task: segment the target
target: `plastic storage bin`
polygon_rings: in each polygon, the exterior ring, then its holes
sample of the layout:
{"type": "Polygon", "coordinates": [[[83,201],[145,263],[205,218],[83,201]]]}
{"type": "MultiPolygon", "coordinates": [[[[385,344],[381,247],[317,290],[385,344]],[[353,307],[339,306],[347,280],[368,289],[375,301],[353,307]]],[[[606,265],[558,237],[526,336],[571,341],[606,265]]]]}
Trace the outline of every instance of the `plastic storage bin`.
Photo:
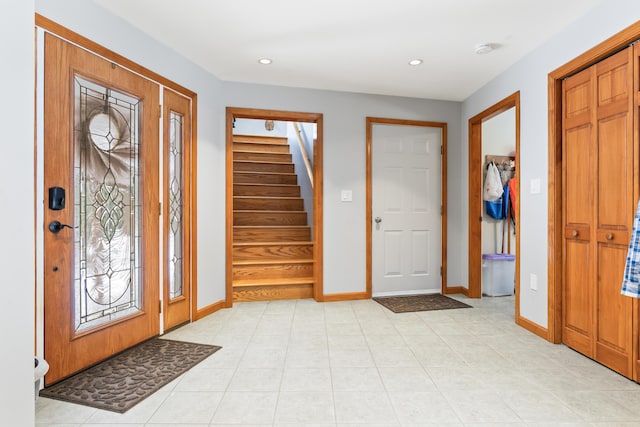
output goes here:
{"type": "Polygon", "coordinates": [[[510,254],[483,254],[482,271],[482,291],[483,295],[492,296],[505,296],[514,294],[515,270],[515,256],[510,254]]]}

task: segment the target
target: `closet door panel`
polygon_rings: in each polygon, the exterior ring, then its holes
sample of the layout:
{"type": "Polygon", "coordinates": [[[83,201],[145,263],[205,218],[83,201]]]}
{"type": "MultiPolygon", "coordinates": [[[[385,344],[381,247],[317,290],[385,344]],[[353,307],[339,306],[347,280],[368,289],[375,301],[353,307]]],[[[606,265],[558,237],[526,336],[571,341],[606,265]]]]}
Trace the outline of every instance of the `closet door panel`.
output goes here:
{"type": "Polygon", "coordinates": [[[631,135],[628,135],[628,112],[622,112],[598,121],[598,149],[597,153],[598,165],[598,229],[622,230],[627,231],[629,224],[629,215],[632,210],[633,166],[630,139],[631,135]]]}
{"type": "Polygon", "coordinates": [[[595,340],[595,360],[626,376],[630,376],[632,368],[632,300],[620,294],[620,290],[627,252],[627,246],[601,243],[598,246],[598,260],[597,291],[595,301],[597,317],[597,324],[595,340]]]}
{"type": "Polygon", "coordinates": [[[592,285],[590,268],[585,268],[591,264],[590,247],[589,241],[575,240],[567,240],[565,256],[566,271],[570,273],[565,276],[563,292],[563,342],[578,351],[592,357],[592,326],[593,322],[592,311],[592,294],[590,290],[592,285]]]}

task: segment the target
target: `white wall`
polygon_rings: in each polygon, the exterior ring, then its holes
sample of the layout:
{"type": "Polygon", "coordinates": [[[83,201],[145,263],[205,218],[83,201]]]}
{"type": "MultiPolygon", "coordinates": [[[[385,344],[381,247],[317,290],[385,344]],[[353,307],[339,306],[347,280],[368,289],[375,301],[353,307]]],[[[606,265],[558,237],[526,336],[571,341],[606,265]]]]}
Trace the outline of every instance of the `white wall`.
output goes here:
{"type": "MultiPolygon", "coordinates": [[[[153,40],[124,21],[91,2],[84,0],[36,0],[36,11],[62,25],[193,91],[198,94],[197,168],[198,190],[197,207],[198,225],[198,296],[197,307],[201,308],[225,298],[225,150],[225,139],[224,135],[225,115],[220,102],[221,83],[217,78],[190,62],[178,54],[153,40]]],[[[28,49],[33,52],[32,46],[28,49]]]]}
{"type": "Polygon", "coordinates": [[[33,101],[34,85],[34,33],[33,0],[25,0],[6,5],[0,14],[0,54],[3,59],[3,66],[0,71],[0,86],[5,102],[0,103],[0,121],[3,131],[1,146],[4,163],[0,171],[0,198],[5,204],[1,214],[2,224],[2,244],[0,248],[0,268],[2,272],[3,296],[0,300],[0,339],[2,346],[0,353],[0,376],[2,383],[0,390],[0,408],[1,424],[9,426],[28,426],[34,423],[33,357],[34,353],[34,186],[34,134],[33,129],[34,105],[33,101]]]}
{"type": "MultiPolygon", "coordinates": [[[[324,198],[324,292],[328,294],[365,291],[365,253],[366,163],[365,150],[366,116],[448,122],[449,158],[460,158],[460,103],[396,97],[381,96],[226,82],[223,86],[223,101],[226,106],[319,113],[324,114],[323,166],[324,198]],[[344,189],[353,191],[353,202],[340,202],[340,192],[344,189]]],[[[466,282],[458,273],[466,260],[461,257],[459,227],[462,216],[461,211],[462,190],[459,170],[449,168],[449,208],[451,225],[449,231],[453,243],[449,245],[449,286],[456,286],[466,282]]]]}
{"type": "MultiPolygon", "coordinates": [[[[521,141],[520,145],[521,173],[521,229],[520,312],[522,316],[542,326],[547,328],[547,242],[547,221],[548,133],[547,76],[550,72],[635,22],[640,16],[640,3],[636,0],[608,0],[564,30],[464,101],[460,126],[462,130],[463,154],[458,158],[452,158],[451,168],[461,167],[464,197],[462,204],[465,215],[468,211],[467,192],[468,173],[465,166],[468,162],[468,119],[520,89],[521,111],[521,141]],[[530,194],[529,189],[531,179],[541,179],[541,194],[530,194]],[[536,274],[538,279],[538,291],[532,291],[529,286],[530,274],[536,274]]],[[[462,253],[467,254],[468,224],[461,222],[463,240],[460,245],[462,253]]],[[[463,275],[467,277],[467,264],[462,263],[463,275]]]]}
{"type": "MultiPolygon", "coordinates": [[[[508,110],[482,123],[482,157],[483,167],[487,166],[485,160],[487,155],[496,155],[507,156],[515,154],[515,107],[508,110]]],[[[483,215],[482,230],[482,254],[502,253],[502,239],[503,227],[506,227],[506,221],[502,220],[497,220],[485,214],[483,215]]],[[[504,234],[504,253],[508,253],[515,254],[515,231],[512,223],[511,225],[511,251],[507,251],[507,233],[504,234]]]]}

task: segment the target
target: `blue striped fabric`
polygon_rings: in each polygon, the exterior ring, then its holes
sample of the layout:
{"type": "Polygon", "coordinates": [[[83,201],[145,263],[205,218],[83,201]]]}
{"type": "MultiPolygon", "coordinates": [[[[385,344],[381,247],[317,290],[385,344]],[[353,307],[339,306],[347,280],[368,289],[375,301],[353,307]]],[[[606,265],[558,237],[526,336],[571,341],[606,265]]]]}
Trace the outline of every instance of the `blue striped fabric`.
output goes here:
{"type": "Polygon", "coordinates": [[[629,245],[624,274],[621,293],[624,295],[636,298],[640,298],[640,202],[636,211],[629,245]]]}

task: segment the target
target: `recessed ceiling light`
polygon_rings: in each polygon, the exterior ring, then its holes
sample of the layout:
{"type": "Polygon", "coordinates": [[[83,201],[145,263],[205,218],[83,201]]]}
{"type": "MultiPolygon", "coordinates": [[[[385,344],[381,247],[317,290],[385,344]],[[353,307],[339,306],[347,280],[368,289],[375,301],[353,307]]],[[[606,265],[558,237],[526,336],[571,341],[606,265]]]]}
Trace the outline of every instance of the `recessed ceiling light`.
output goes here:
{"type": "Polygon", "coordinates": [[[497,46],[491,43],[482,43],[484,44],[480,44],[475,47],[475,53],[480,55],[485,54],[492,52],[495,48],[497,46]]]}
{"type": "Polygon", "coordinates": [[[262,58],[258,60],[259,63],[263,65],[268,65],[272,63],[272,60],[268,58],[262,58]]]}
{"type": "Polygon", "coordinates": [[[409,61],[408,64],[412,66],[416,66],[422,64],[423,62],[423,60],[419,59],[413,59],[409,61]]]}

